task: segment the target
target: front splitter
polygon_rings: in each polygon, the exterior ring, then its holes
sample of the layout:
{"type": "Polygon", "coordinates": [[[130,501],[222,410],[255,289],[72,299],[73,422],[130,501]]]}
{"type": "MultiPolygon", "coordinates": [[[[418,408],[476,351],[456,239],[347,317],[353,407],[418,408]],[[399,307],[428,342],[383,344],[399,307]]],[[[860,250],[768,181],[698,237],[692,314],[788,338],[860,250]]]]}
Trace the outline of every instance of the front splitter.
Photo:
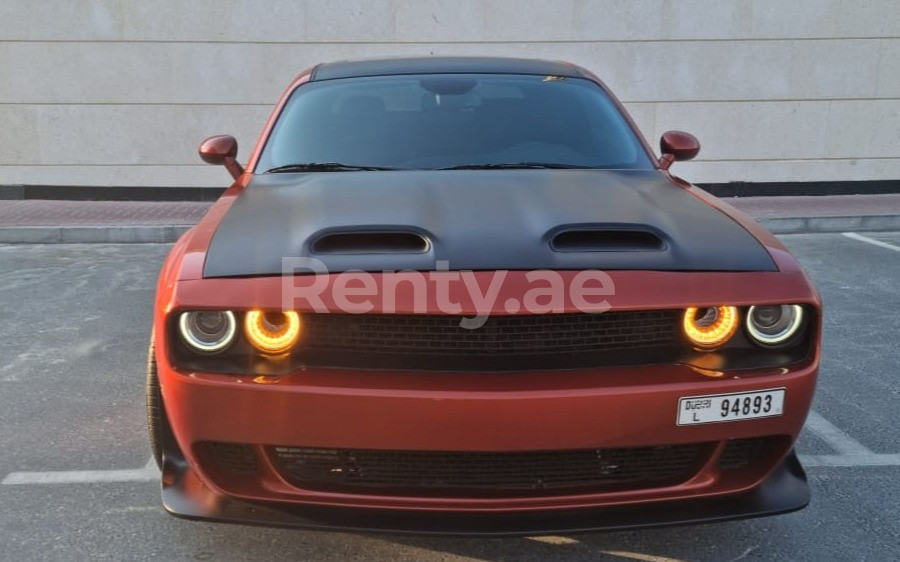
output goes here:
{"type": "Polygon", "coordinates": [[[243,524],[305,528],[322,530],[434,535],[478,536],[513,536],[591,532],[706,523],[781,514],[801,509],[809,503],[810,494],[805,473],[794,451],[760,486],[742,494],[691,500],[681,500],[628,506],[504,513],[472,513],[405,511],[377,509],[311,506],[278,502],[260,503],[244,501],[219,494],[202,484],[178,452],[166,455],[163,471],[162,499],[167,512],[180,517],[243,524]]]}

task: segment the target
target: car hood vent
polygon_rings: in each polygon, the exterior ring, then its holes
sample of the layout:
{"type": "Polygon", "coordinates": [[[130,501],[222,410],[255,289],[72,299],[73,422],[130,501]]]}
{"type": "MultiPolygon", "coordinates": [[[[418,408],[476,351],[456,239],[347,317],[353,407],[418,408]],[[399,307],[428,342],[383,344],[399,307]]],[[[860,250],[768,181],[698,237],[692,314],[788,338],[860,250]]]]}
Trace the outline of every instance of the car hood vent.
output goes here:
{"type": "Polygon", "coordinates": [[[637,229],[619,229],[596,227],[598,228],[580,228],[566,229],[551,238],[551,247],[558,252],[602,252],[657,251],[665,250],[666,244],[662,238],[653,232],[637,229]]]}
{"type": "Polygon", "coordinates": [[[311,245],[312,252],[316,254],[368,254],[379,253],[383,254],[404,253],[424,253],[428,251],[429,245],[428,239],[424,236],[414,232],[392,231],[351,231],[349,232],[332,232],[316,237],[311,245]]]}

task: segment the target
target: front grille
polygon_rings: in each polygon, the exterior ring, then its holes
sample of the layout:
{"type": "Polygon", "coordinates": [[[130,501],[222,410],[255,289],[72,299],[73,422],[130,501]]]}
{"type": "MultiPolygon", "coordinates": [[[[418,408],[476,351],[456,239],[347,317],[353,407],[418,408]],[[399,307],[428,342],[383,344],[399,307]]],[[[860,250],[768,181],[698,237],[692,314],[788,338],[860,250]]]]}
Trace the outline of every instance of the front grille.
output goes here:
{"type": "Polygon", "coordinates": [[[296,486],[307,489],[361,493],[393,493],[399,495],[443,495],[451,497],[483,497],[513,495],[545,495],[673,485],[689,479],[711,452],[713,446],[701,443],[650,447],[524,452],[444,452],[330,449],[290,447],[270,447],[269,451],[279,471],[296,486]]]}
{"type": "Polygon", "coordinates": [[[768,439],[765,437],[758,437],[756,438],[735,439],[728,441],[725,448],[720,457],[718,463],[719,468],[725,470],[730,470],[742,468],[750,465],[758,456],[763,449],[768,439]]]}
{"type": "Polygon", "coordinates": [[[573,368],[675,362],[680,349],[677,330],[679,311],[673,310],[614,312],[592,314],[580,313],[492,316],[479,328],[467,329],[460,326],[461,316],[445,315],[371,314],[309,314],[304,317],[304,330],[298,360],[312,366],[422,370],[470,370],[489,371],[573,368]]]}
{"type": "Polygon", "coordinates": [[[414,354],[436,354],[461,353],[471,355],[563,353],[627,349],[672,343],[676,336],[676,322],[680,312],[673,310],[611,312],[596,314],[551,314],[492,316],[479,328],[467,329],[460,326],[461,316],[443,315],[354,314],[312,314],[304,317],[305,338],[304,345],[308,349],[344,350],[414,354]]]}
{"type": "Polygon", "coordinates": [[[220,442],[208,442],[203,445],[207,453],[212,457],[213,461],[219,469],[235,474],[255,474],[258,470],[258,462],[256,454],[252,446],[243,444],[220,442]]]}

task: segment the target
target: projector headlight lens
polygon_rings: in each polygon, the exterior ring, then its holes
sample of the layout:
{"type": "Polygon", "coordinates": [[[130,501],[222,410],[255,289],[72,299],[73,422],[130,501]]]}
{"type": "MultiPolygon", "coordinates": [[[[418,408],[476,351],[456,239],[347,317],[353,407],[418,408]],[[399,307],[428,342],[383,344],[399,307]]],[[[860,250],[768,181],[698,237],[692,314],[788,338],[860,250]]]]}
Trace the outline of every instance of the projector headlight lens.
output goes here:
{"type": "Polygon", "coordinates": [[[717,348],[727,342],[736,332],[739,322],[739,316],[737,308],[733,306],[717,306],[715,307],[691,307],[686,309],[683,318],[683,327],[685,335],[697,348],[707,351],[717,348]]]}
{"type": "Polygon", "coordinates": [[[747,314],[746,325],[747,331],[753,340],[757,343],[764,346],[776,346],[787,342],[798,333],[804,319],[804,312],[802,307],[798,305],[768,305],[766,306],[751,306],[747,314]]]}
{"type": "Polygon", "coordinates": [[[236,323],[233,313],[229,311],[184,311],[179,318],[179,332],[184,342],[193,349],[202,353],[215,353],[223,350],[231,344],[236,332],[236,323]]]}
{"type": "Polygon", "coordinates": [[[297,343],[301,332],[301,322],[299,314],[293,311],[281,312],[283,311],[266,312],[259,310],[250,310],[245,317],[245,332],[249,341],[255,348],[264,353],[274,355],[286,352],[297,343]]]}

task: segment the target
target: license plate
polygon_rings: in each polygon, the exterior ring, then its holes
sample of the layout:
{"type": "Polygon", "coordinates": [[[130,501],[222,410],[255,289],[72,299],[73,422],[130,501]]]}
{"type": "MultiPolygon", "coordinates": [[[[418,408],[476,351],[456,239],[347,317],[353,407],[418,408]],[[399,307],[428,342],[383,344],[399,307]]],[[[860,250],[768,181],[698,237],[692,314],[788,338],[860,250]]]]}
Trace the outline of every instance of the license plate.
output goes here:
{"type": "Polygon", "coordinates": [[[783,412],[785,389],[781,388],[751,392],[685,397],[679,399],[677,422],[678,426],[726,422],[769,417],[780,416],[783,412]]]}

